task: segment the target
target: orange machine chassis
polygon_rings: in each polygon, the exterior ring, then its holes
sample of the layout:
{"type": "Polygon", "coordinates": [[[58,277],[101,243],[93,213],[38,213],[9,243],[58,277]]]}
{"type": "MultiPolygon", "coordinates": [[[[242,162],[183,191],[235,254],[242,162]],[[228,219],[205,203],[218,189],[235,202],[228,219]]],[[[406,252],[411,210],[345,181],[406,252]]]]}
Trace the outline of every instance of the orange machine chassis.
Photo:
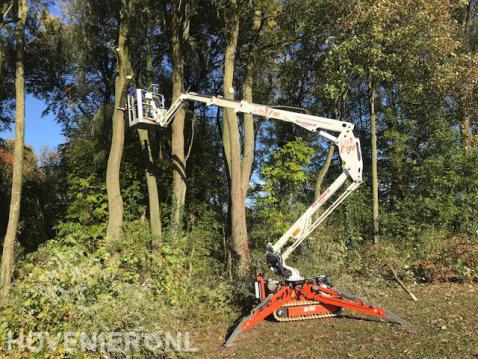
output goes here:
{"type": "Polygon", "coordinates": [[[287,308],[287,318],[332,314],[336,313],[343,309],[351,310],[372,316],[377,317],[402,326],[409,326],[408,322],[388,310],[372,305],[368,304],[357,298],[345,294],[331,288],[326,285],[310,280],[305,280],[298,283],[288,283],[284,281],[278,284],[275,291],[271,291],[267,289],[268,282],[261,273],[256,276],[256,288],[259,292],[259,297],[261,301],[253,310],[251,314],[242,319],[224,345],[230,346],[238,335],[251,329],[260,322],[283,307],[287,308]],[[300,305],[303,301],[307,304],[300,305]],[[307,303],[316,302],[312,305],[307,303]]]}

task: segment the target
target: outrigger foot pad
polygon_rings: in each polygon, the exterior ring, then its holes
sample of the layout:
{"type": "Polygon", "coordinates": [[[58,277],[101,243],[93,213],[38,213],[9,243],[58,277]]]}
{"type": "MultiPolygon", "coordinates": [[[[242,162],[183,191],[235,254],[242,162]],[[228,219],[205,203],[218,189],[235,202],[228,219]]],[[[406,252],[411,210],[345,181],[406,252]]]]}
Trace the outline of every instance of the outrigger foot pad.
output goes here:
{"type": "Polygon", "coordinates": [[[238,336],[243,333],[242,328],[242,326],[245,321],[249,319],[251,315],[244,317],[236,327],[234,330],[223,345],[226,347],[229,347],[233,345],[233,343],[237,337],[238,336]]]}
{"type": "Polygon", "coordinates": [[[388,321],[399,325],[403,329],[407,330],[411,330],[413,328],[412,327],[411,323],[402,318],[390,311],[386,309],[384,309],[384,319],[388,321]]]}

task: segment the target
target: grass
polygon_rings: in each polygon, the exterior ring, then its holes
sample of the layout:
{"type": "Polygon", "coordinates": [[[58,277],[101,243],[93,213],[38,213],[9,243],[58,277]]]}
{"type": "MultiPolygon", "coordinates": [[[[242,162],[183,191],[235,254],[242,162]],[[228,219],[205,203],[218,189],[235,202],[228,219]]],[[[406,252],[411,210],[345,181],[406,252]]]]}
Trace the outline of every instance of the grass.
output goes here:
{"type": "Polygon", "coordinates": [[[418,302],[411,301],[406,293],[397,288],[388,288],[385,293],[381,290],[380,295],[367,294],[369,301],[380,305],[409,320],[414,326],[412,333],[402,330],[394,325],[348,312],[342,317],[286,323],[278,323],[271,321],[264,321],[250,331],[239,336],[232,348],[221,347],[228,329],[228,324],[210,325],[194,330],[192,334],[192,342],[199,350],[196,356],[200,358],[254,358],[277,357],[312,358],[478,358],[478,284],[439,284],[441,285],[415,286],[412,290],[418,298],[418,302]]]}

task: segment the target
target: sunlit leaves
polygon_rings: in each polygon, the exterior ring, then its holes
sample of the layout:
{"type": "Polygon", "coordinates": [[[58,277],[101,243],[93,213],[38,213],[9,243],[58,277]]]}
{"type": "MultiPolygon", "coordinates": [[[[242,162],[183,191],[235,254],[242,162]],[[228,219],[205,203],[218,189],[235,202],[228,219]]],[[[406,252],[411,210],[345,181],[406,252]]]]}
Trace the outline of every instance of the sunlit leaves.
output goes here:
{"type": "Polygon", "coordinates": [[[303,140],[299,139],[287,143],[276,152],[272,154],[270,160],[268,160],[262,171],[262,176],[265,182],[265,189],[267,193],[267,200],[272,204],[281,202],[293,196],[295,191],[306,183],[308,179],[307,172],[307,165],[310,164],[313,151],[303,140]]]}

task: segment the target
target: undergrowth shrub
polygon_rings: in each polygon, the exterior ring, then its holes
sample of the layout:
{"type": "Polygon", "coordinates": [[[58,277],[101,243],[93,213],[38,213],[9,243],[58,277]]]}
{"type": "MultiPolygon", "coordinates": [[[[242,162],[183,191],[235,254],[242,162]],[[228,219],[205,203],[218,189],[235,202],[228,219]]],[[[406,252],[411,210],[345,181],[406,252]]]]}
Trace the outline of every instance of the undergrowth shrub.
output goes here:
{"type": "MultiPolygon", "coordinates": [[[[234,295],[231,285],[222,275],[222,264],[211,254],[219,250],[217,236],[211,223],[201,224],[199,219],[197,226],[190,232],[174,238],[168,233],[164,234],[160,255],[153,255],[151,251],[151,237],[145,224],[138,222],[125,224],[124,239],[107,245],[97,229],[65,223],[56,238],[47,242],[35,252],[28,255],[18,263],[11,299],[1,310],[0,321],[0,349],[4,351],[9,333],[47,332],[52,333],[80,331],[90,333],[134,331],[139,332],[153,332],[182,330],[189,324],[229,317],[235,312],[229,306],[234,295]]],[[[63,356],[65,349],[60,346],[55,354],[46,352],[37,353],[38,357],[63,356]]],[[[140,357],[161,354],[148,352],[147,348],[141,347],[140,357]]],[[[124,357],[124,353],[120,353],[118,357],[124,357]]]]}
{"type": "Polygon", "coordinates": [[[453,282],[478,281],[478,242],[465,236],[455,236],[451,238],[438,237],[434,242],[434,249],[427,254],[422,254],[418,257],[413,265],[413,269],[418,280],[424,282],[442,282],[449,281],[453,282]]]}
{"type": "Polygon", "coordinates": [[[385,241],[378,245],[363,244],[356,249],[347,248],[345,235],[340,229],[327,225],[319,230],[303,243],[300,250],[286,263],[298,269],[305,278],[313,278],[318,275],[324,274],[331,277],[336,288],[363,298],[374,298],[386,296],[389,287],[395,285],[390,279],[389,270],[385,267],[388,262],[398,269],[405,267],[401,259],[401,254],[392,243],[385,241]]]}
{"type": "Polygon", "coordinates": [[[326,227],[318,230],[311,237],[304,241],[291,258],[290,262],[293,267],[297,267],[301,271],[302,275],[311,278],[320,274],[324,274],[335,277],[339,275],[345,266],[345,262],[347,258],[347,251],[345,245],[345,241],[337,238],[341,238],[339,232],[333,228],[326,227]]]}

